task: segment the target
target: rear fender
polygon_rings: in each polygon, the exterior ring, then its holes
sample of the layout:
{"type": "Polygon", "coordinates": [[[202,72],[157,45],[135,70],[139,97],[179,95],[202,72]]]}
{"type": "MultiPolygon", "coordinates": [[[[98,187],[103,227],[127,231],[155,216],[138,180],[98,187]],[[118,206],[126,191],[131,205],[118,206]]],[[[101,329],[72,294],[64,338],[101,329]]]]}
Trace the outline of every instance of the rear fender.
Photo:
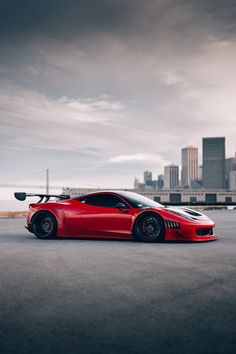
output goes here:
{"type": "Polygon", "coordinates": [[[63,228],[63,222],[64,216],[62,210],[58,208],[54,209],[56,210],[44,209],[40,209],[35,212],[31,217],[30,221],[30,225],[31,225],[37,216],[40,212],[47,212],[53,215],[55,218],[57,222],[57,235],[60,234],[63,228]]]}

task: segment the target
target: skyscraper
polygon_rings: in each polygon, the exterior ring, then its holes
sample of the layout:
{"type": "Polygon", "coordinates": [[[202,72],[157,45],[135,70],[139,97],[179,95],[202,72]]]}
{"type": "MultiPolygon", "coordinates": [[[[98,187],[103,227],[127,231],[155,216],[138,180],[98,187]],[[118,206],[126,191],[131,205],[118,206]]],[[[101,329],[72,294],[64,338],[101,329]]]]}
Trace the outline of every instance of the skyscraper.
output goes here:
{"type": "Polygon", "coordinates": [[[167,189],[174,189],[179,183],[179,166],[172,164],[171,165],[165,166],[164,167],[164,188],[167,189]]]}
{"type": "Polygon", "coordinates": [[[139,189],[139,185],[140,183],[139,179],[135,177],[134,184],[134,189],[139,189]]]}
{"type": "Polygon", "coordinates": [[[230,180],[229,176],[231,171],[236,171],[236,155],[235,153],[235,157],[227,158],[226,161],[226,188],[230,188],[230,185],[229,180],[230,180]]]}
{"type": "Polygon", "coordinates": [[[225,168],[225,137],[216,137],[212,138],[203,138],[203,187],[207,189],[225,189],[225,181],[226,177],[225,168]]]}
{"type": "Polygon", "coordinates": [[[145,186],[151,189],[152,187],[152,172],[150,171],[145,171],[144,174],[144,180],[145,186]]]}
{"type": "Polygon", "coordinates": [[[234,190],[236,190],[236,171],[230,171],[229,174],[229,189],[234,190]]]}
{"type": "Polygon", "coordinates": [[[181,178],[181,182],[182,186],[186,186],[191,187],[192,180],[193,181],[194,181],[198,179],[198,148],[196,147],[190,146],[182,149],[182,163],[181,178]]]}
{"type": "Polygon", "coordinates": [[[162,175],[158,175],[157,186],[158,189],[163,189],[164,183],[164,176],[162,175]]]}

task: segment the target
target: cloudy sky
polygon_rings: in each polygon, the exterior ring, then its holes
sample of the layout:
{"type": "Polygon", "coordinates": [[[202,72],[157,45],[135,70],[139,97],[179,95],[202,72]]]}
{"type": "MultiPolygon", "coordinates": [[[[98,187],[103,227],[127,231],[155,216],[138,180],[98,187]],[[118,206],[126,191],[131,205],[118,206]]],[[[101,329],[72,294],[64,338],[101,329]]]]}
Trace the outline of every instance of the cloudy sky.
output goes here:
{"type": "MultiPolygon", "coordinates": [[[[236,2],[231,0],[44,0],[0,0],[0,132],[0,183],[43,184],[45,179],[45,169],[50,167],[51,183],[57,185],[88,187],[132,187],[134,176],[141,177],[144,169],[152,169],[154,177],[163,172],[163,166],[171,162],[180,164],[180,148],[193,144],[200,148],[199,156],[201,160],[201,140],[203,136],[226,136],[227,156],[233,156],[236,148],[236,2]]],[[[1,199],[10,199],[13,191],[1,189],[1,199]]]]}

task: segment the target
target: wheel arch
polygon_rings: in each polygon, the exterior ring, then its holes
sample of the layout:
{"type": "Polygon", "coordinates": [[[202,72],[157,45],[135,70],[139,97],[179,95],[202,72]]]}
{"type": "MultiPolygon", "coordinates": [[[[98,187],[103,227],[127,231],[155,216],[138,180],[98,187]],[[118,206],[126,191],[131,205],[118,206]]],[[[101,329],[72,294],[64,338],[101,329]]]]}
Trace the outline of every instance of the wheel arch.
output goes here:
{"type": "Polygon", "coordinates": [[[41,210],[37,210],[32,216],[30,220],[30,224],[32,225],[32,224],[38,216],[39,215],[43,213],[47,213],[52,215],[55,219],[57,224],[57,228],[56,235],[58,234],[58,229],[59,231],[60,224],[57,214],[51,210],[47,209],[39,209],[41,210]]]}
{"type": "Polygon", "coordinates": [[[165,225],[164,218],[158,213],[150,209],[151,210],[145,210],[139,213],[136,217],[133,224],[132,229],[132,234],[134,234],[134,231],[136,226],[141,218],[146,215],[151,215],[149,214],[157,216],[162,220],[164,228],[164,235],[166,230],[165,225]]]}

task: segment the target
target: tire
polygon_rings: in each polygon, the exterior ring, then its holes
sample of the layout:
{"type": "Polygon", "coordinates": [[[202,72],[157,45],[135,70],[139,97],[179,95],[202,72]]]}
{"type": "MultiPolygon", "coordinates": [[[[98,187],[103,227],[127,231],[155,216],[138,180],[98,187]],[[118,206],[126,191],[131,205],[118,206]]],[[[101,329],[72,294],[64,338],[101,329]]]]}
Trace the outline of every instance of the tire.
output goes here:
{"type": "Polygon", "coordinates": [[[145,213],[137,219],[137,220],[134,227],[134,235],[137,240],[144,242],[160,242],[164,240],[165,238],[165,228],[163,220],[159,215],[152,213],[145,213]]]}
{"type": "Polygon", "coordinates": [[[57,229],[57,221],[53,214],[49,212],[45,211],[41,211],[36,214],[33,218],[32,223],[32,228],[33,232],[37,238],[42,239],[51,239],[56,237],[57,229]]]}

